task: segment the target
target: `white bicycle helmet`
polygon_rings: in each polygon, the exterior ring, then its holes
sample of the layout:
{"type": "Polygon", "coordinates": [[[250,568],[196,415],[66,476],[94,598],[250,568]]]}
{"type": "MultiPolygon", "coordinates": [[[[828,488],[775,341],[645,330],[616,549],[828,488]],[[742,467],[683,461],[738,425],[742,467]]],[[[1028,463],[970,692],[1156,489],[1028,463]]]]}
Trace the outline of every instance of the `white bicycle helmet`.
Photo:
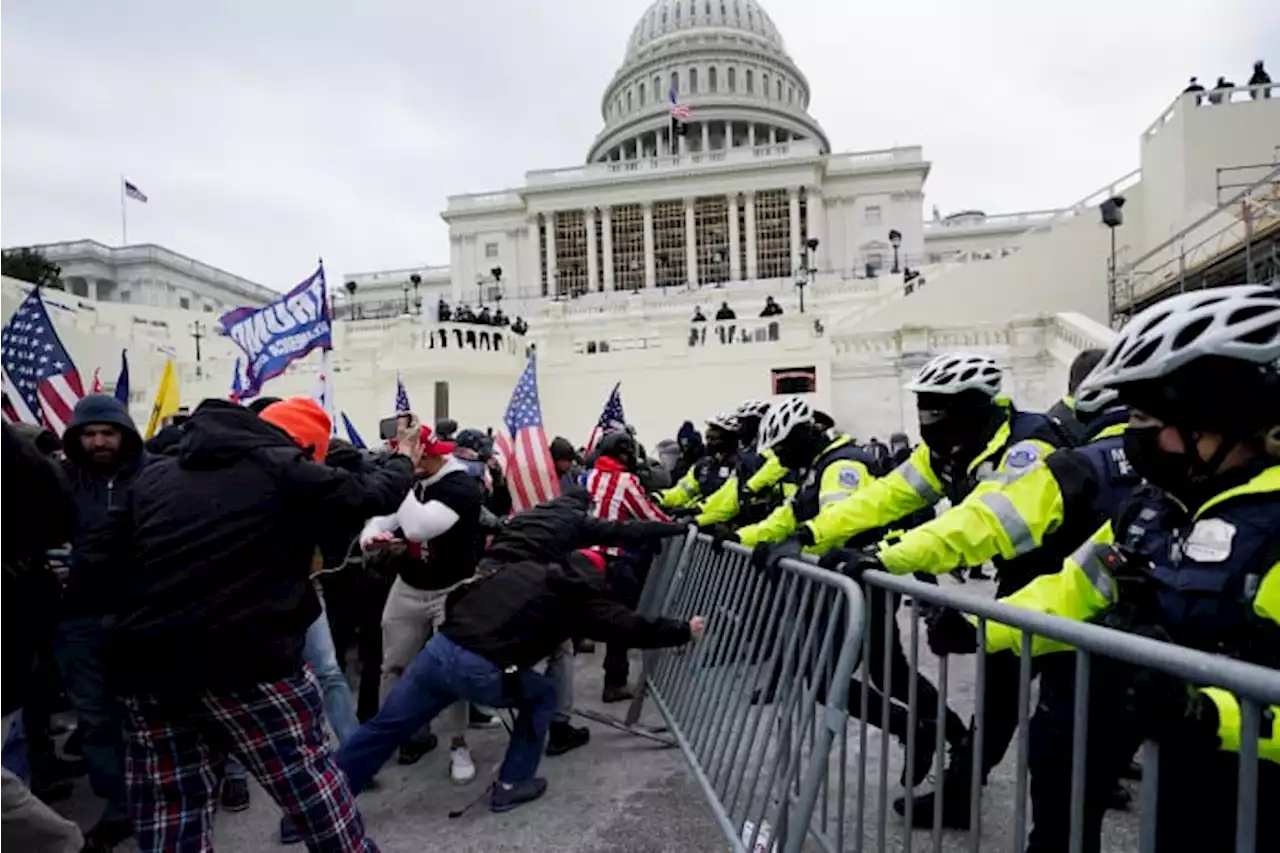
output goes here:
{"type": "Polygon", "coordinates": [[[763,418],[768,412],[770,408],[769,402],[755,399],[750,399],[741,403],[734,413],[738,418],[752,417],[763,418]]]}
{"type": "Polygon", "coordinates": [[[812,408],[801,398],[791,397],[777,405],[771,407],[760,428],[759,435],[759,449],[764,450],[774,447],[788,437],[798,425],[815,422],[812,408]]]}
{"type": "Polygon", "coordinates": [[[1118,393],[1113,389],[1105,387],[1086,387],[1082,385],[1074,396],[1075,402],[1075,410],[1085,414],[1091,414],[1102,410],[1114,404],[1118,398],[1118,393]]]}
{"type": "Polygon", "coordinates": [[[1127,323],[1093,371],[1081,384],[1078,394],[1097,388],[1112,388],[1130,383],[1159,379],[1200,358],[1215,356],[1261,365],[1275,364],[1280,358],[1280,295],[1265,286],[1244,285],[1215,288],[1173,296],[1145,309],[1127,323]]]}
{"type": "Polygon", "coordinates": [[[717,428],[724,431],[736,433],[740,428],[740,422],[736,414],[732,413],[720,413],[705,420],[706,426],[717,428]]]}
{"type": "Polygon", "coordinates": [[[952,395],[974,389],[994,398],[1000,390],[1004,373],[991,356],[967,353],[948,353],[933,358],[921,368],[914,379],[905,386],[906,390],[918,393],[928,393],[952,395]]]}

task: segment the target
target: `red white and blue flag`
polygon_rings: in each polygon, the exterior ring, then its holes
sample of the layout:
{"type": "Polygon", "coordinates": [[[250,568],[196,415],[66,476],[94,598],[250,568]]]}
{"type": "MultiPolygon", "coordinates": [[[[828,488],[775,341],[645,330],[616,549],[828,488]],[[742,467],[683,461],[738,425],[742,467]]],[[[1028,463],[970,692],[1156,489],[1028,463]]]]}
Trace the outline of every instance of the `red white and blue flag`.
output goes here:
{"type": "Polygon", "coordinates": [[[397,415],[412,413],[412,410],[406,390],[401,377],[397,373],[395,405],[395,411],[397,415]]]}
{"type": "Polygon", "coordinates": [[[503,427],[496,435],[495,446],[503,461],[513,501],[513,512],[519,512],[556,497],[559,493],[559,480],[555,471],[543,423],[536,378],[536,357],[531,356],[517,384],[505,413],[503,427]]]}
{"type": "Polygon", "coordinates": [[[143,203],[148,203],[148,196],[140,190],[136,185],[126,179],[122,179],[124,192],[125,196],[143,203]]]}
{"type": "Polygon", "coordinates": [[[0,333],[0,360],[3,366],[4,415],[12,421],[42,425],[59,435],[64,432],[76,404],[85,394],[80,375],[57,333],[40,294],[39,288],[34,288],[23,301],[0,333]]]}
{"type": "Polygon", "coordinates": [[[677,91],[674,85],[669,89],[670,114],[674,120],[687,121],[690,117],[691,111],[689,106],[679,102],[677,91]]]}
{"type": "Polygon", "coordinates": [[[597,423],[593,428],[585,447],[586,451],[590,453],[603,435],[611,429],[624,428],[626,422],[620,395],[620,382],[615,385],[606,402],[597,423]]]}

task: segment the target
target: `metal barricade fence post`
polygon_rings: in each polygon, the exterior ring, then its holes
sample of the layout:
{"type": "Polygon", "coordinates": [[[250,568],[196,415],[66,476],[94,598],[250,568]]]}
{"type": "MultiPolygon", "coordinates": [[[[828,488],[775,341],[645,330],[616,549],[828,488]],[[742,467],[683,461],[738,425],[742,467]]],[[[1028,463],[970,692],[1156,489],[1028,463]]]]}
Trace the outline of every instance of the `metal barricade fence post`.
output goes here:
{"type": "MultiPolygon", "coordinates": [[[[1006,849],[1022,852],[1026,841],[1030,764],[1031,682],[1040,669],[1033,666],[1033,637],[1050,639],[1062,648],[1047,655],[1074,654],[1074,671],[1066,670],[1067,683],[1071,684],[1069,768],[1062,766],[1063,779],[1050,781],[1056,790],[1069,791],[1069,814],[1064,815],[1066,848],[1074,853],[1092,847],[1084,833],[1099,831],[1106,776],[1120,759],[1127,762],[1144,731],[1142,719],[1091,719],[1092,710],[1114,708],[1118,698],[1111,687],[1092,696],[1093,681],[1113,673],[1096,669],[1098,660],[1158,671],[1198,687],[1218,687],[1233,693],[1239,701],[1241,720],[1237,779],[1218,781],[1237,786],[1234,823],[1236,853],[1255,853],[1257,842],[1260,774],[1259,753],[1264,708],[1280,703],[1280,671],[1092,624],[1081,623],[1014,607],[975,595],[880,572],[868,572],[863,579],[868,588],[885,591],[887,618],[894,619],[894,596],[907,594],[913,599],[907,693],[907,773],[915,756],[918,653],[920,609],[931,607],[951,608],[975,617],[981,639],[988,620],[1021,630],[1019,649],[994,655],[1018,654],[1016,696],[991,695],[992,702],[1017,702],[1017,729],[1012,831],[1006,849]],[[1124,736],[1114,740],[1116,727],[1135,738],[1124,754],[1091,752],[1091,728],[1098,728],[1109,744],[1127,744],[1124,736]],[[1101,758],[1103,767],[1091,768],[1091,762],[1101,758]]],[[[983,725],[993,709],[982,707],[988,656],[983,642],[975,659],[975,718],[971,756],[968,849],[995,849],[981,837],[981,788],[987,770],[983,757],[983,725]]],[[[871,631],[862,638],[866,657],[863,669],[858,793],[855,803],[856,850],[863,850],[866,798],[872,793],[866,786],[868,704],[868,674],[883,666],[881,725],[888,727],[891,626],[885,625],[886,644],[883,661],[870,660],[871,631]]],[[[1159,789],[1161,751],[1180,749],[1180,743],[1142,742],[1143,767],[1138,845],[1141,851],[1157,851],[1157,817],[1161,804],[1159,789]]],[[[931,842],[933,851],[942,850],[943,775],[941,771],[948,698],[948,657],[939,658],[937,716],[933,743],[939,760],[931,842]]],[[[878,791],[877,850],[887,846],[884,809],[888,796],[886,757],[887,734],[882,732],[878,791]]],[[[900,827],[902,850],[911,850],[911,831],[900,827]]],[[[911,790],[906,791],[904,815],[910,826],[911,790]]]]}

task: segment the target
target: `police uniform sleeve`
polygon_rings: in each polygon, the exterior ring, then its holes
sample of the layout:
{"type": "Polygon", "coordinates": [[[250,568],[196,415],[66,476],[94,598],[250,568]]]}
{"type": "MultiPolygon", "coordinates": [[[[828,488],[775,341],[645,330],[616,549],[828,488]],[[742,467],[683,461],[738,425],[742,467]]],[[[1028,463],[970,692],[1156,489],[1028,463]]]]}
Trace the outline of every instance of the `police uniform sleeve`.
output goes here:
{"type": "Polygon", "coordinates": [[[1053,472],[1043,461],[1053,448],[1043,442],[1029,440],[1016,443],[1001,458],[999,466],[964,499],[931,521],[904,534],[897,542],[882,549],[879,555],[882,563],[891,573],[902,574],[919,571],[941,574],[961,567],[979,565],[996,556],[1011,559],[1039,548],[1046,536],[1061,525],[1065,513],[1063,492],[1053,472]]]}
{"type": "Polygon", "coordinates": [[[746,487],[749,492],[754,494],[768,489],[774,486],[786,476],[788,471],[781,463],[776,454],[771,450],[767,450],[762,453],[764,461],[760,468],[748,479],[746,487]]]}
{"type": "Polygon", "coordinates": [[[693,465],[675,485],[660,494],[660,505],[665,509],[681,508],[691,506],[695,503],[700,494],[700,488],[696,477],[697,465],[693,465]]]}
{"type": "Polygon", "coordinates": [[[884,477],[875,480],[847,499],[837,503],[828,511],[809,522],[815,542],[841,543],[862,532],[887,525],[911,513],[936,503],[942,496],[941,484],[931,466],[928,447],[921,443],[907,460],[884,477]]]}
{"type": "Polygon", "coordinates": [[[838,506],[862,489],[870,487],[875,479],[864,463],[854,460],[838,460],[826,466],[819,484],[818,514],[806,523],[814,537],[814,543],[805,550],[811,553],[822,554],[831,549],[843,545],[846,539],[820,539],[817,532],[831,529],[835,526],[825,523],[824,515],[836,512],[838,506]]]}
{"type": "Polygon", "coordinates": [[[774,543],[783,541],[796,530],[797,524],[791,501],[789,500],[774,509],[767,517],[757,523],[740,528],[737,532],[740,543],[751,548],[760,543],[774,543]]]}
{"type": "Polygon", "coordinates": [[[699,527],[706,527],[711,525],[730,521],[737,516],[740,509],[738,495],[738,480],[736,476],[730,478],[718,489],[703,502],[700,514],[696,517],[695,522],[699,527]]]}
{"type": "MultiPolygon", "coordinates": [[[[1212,701],[1216,709],[1219,722],[1218,736],[1223,750],[1238,752],[1241,745],[1241,713],[1239,701],[1234,694],[1221,688],[1204,688],[1201,692],[1212,701]]],[[[1254,614],[1280,626],[1280,562],[1270,567],[1260,584],[1253,603],[1254,614]]],[[[1265,719],[1258,745],[1259,757],[1280,764],[1280,706],[1271,706],[1263,711],[1269,718],[1270,726],[1265,719]]]]}
{"type": "MultiPolygon", "coordinates": [[[[1104,560],[1114,540],[1111,524],[1107,522],[1064,561],[1063,568],[1055,574],[1040,576],[1009,596],[999,599],[1002,603],[1076,621],[1087,621],[1115,603],[1116,587],[1104,560]]],[[[1021,648],[1022,629],[987,620],[985,642],[988,652],[1021,648]]],[[[1037,635],[1032,637],[1032,655],[1070,649],[1069,644],[1037,635]]]]}

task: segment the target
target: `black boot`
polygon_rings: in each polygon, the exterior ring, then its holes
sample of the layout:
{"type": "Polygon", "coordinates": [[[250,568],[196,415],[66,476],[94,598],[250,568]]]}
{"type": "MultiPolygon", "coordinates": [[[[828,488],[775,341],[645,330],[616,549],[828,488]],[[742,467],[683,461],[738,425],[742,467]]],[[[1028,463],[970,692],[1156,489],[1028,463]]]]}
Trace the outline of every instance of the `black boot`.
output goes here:
{"type": "Polygon", "coordinates": [[[935,751],[936,720],[917,716],[914,735],[915,743],[915,752],[912,766],[908,767],[905,763],[909,718],[907,709],[895,703],[890,706],[889,733],[903,745],[904,755],[904,765],[900,781],[903,788],[910,789],[924,781],[932,767],[935,751]]]}
{"type": "MultiPolygon", "coordinates": [[[[945,828],[967,831],[970,827],[969,805],[971,785],[972,739],[967,737],[953,752],[948,766],[941,781],[943,787],[942,824],[945,828]]],[[[914,797],[912,809],[912,828],[927,829],[933,827],[936,804],[936,790],[914,797]]],[[[905,815],[905,798],[897,798],[892,805],[898,815],[905,815]]]]}
{"type": "Polygon", "coordinates": [[[611,703],[625,701],[632,699],[634,695],[627,685],[624,684],[619,686],[610,686],[606,685],[603,689],[602,700],[605,703],[611,703]]]}
{"type": "Polygon", "coordinates": [[[85,843],[82,850],[94,853],[106,853],[134,835],[132,823],[128,818],[107,819],[103,818],[84,834],[85,843]]]}
{"type": "Polygon", "coordinates": [[[554,721],[550,724],[546,752],[547,756],[558,756],[587,744],[590,740],[590,731],[585,727],[575,727],[566,721],[554,721]]]}
{"type": "Polygon", "coordinates": [[[433,734],[429,734],[426,739],[420,740],[413,739],[402,744],[399,750],[398,761],[400,765],[413,765],[428,753],[436,748],[438,744],[438,738],[433,734]]]}

